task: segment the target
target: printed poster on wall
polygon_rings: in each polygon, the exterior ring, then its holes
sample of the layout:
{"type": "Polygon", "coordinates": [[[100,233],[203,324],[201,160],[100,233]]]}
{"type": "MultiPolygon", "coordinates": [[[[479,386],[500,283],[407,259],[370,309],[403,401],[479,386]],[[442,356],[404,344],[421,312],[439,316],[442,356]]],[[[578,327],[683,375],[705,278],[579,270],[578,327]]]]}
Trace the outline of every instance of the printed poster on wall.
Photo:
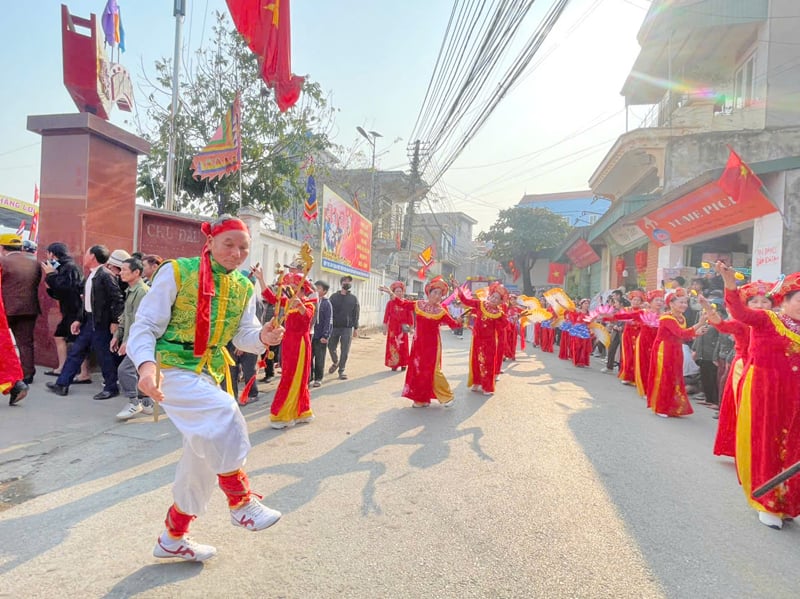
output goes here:
{"type": "Polygon", "coordinates": [[[323,185],[322,205],[323,209],[322,238],[321,246],[322,250],[321,270],[342,275],[350,275],[357,279],[365,280],[370,278],[372,223],[328,187],[323,185]]]}

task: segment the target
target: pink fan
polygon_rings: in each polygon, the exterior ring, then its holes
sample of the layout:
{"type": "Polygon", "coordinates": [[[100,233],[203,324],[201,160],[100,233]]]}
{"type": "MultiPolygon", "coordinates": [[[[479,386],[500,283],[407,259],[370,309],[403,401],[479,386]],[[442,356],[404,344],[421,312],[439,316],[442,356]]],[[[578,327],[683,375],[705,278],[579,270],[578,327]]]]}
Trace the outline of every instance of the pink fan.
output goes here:
{"type": "Polygon", "coordinates": [[[642,324],[656,329],[659,325],[659,321],[660,317],[659,314],[649,311],[642,311],[639,316],[642,324]]]}
{"type": "Polygon", "coordinates": [[[595,308],[591,310],[586,317],[586,321],[600,319],[612,315],[614,312],[614,307],[607,305],[600,305],[595,308]]]}

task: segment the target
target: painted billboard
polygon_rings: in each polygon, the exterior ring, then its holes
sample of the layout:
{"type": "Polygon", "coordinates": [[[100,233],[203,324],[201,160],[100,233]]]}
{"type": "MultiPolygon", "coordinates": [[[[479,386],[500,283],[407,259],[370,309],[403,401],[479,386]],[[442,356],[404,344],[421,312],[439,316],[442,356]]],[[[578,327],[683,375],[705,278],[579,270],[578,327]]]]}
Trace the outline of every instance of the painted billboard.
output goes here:
{"type": "Polygon", "coordinates": [[[23,231],[22,238],[27,240],[36,207],[33,203],[26,202],[12,197],[0,194],[0,234],[11,233],[16,233],[22,225],[23,231]]]}
{"type": "Polygon", "coordinates": [[[342,275],[349,275],[357,279],[366,280],[370,277],[372,224],[355,209],[327,186],[323,186],[323,219],[321,249],[321,270],[342,275]]]}

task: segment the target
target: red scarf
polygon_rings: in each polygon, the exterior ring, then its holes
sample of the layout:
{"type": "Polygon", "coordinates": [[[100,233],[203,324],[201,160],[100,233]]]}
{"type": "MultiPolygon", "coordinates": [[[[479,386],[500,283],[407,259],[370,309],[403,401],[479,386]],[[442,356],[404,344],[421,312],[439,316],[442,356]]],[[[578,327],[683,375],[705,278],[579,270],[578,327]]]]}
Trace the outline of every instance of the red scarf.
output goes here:
{"type": "MultiPolygon", "coordinates": [[[[194,345],[194,356],[201,357],[207,349],[210,333],[211,298],[215,295],[214,281],[212,270],[210,245],[208,239],[200,256],[195,340],[194,345]]],[[[238,230],[250,233],[244,222],[235,218],[231,218],[222,222],[213,228],[211,224],[207,222],[202,223],[201,230],[205,235],[213,237],[224,232],[238,230]]]]}

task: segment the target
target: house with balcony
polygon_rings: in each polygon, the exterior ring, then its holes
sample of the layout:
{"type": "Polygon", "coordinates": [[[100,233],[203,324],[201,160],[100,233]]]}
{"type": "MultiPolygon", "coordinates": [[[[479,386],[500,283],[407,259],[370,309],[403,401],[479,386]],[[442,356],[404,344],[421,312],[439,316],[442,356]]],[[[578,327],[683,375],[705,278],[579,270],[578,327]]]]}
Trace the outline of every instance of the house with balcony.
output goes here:
{"type": "Polygon", "coordinates": [[[641,50],[621,90],[630,116],[633,106],[647,109],[646,117],[618,138],[588,181],[593,193],[612,201],[608,213],[592,226],[586,237],[601,246],[607,288],[619,285],[656,287],[673,275],[694,276],[703,263],[721,257],[754,278],[773,280],[781,273],[800,270],[800,124],[800,47],[796,40],[800,16],[796,0],[654,0],[637,35],[641,50]],[[723,214],[716,185],[733,149],[763,182],[763,203],[732,207],[723,214]]]}

